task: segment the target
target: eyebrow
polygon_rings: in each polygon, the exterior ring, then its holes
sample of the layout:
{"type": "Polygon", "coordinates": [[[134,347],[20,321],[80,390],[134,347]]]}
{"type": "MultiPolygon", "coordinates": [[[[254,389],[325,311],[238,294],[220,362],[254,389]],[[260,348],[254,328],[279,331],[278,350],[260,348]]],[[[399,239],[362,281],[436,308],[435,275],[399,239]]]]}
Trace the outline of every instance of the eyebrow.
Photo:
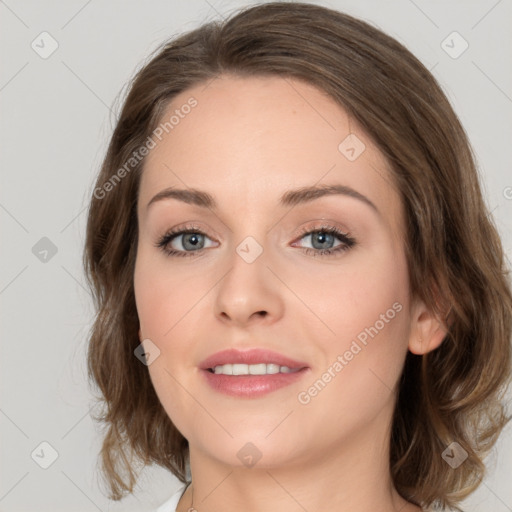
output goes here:
{"type": "MultiPolygon", "coordinates": [[[[380,215],[379,211],[373,202],[365,196],[354,189],[344,185],[336,184],[338,185],[325,185],[304,187],[288,191],[281,196],[279,203],[281,207],[291,207],[301,204],[310,202],[322,197],[336,195],[342,195],[354,198],[361,201],[372,208],[376,213],[380,215]]],[[[167,199],[175,199],[193,205],[213,210],[217,210],[218,206],[214,198],[207,192],[192,188],[184,189],[177,189],[172,187],[163,190],[156,194],[148,203],[147,209],[156,202],[167,199]]]]}

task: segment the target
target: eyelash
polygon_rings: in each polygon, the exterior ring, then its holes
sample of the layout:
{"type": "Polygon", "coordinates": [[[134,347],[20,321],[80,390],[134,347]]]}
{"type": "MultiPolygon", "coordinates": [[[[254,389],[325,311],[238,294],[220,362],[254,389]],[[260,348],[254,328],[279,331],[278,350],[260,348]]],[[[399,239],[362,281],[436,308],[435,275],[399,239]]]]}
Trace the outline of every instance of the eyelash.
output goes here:
{"type": "MultiPolygon", "coordinates": [[[[326,225],[312,229],[304,228],[301,232],[299,239],[301,239],[305,236],[320,232],[336,236],[342,243],[335,248],[327,249],[301,248],[306,254],[314,256],[329,256],[338,253],[340,254],[350,249],[356,244],[356,240],[349,234],[341,231],[333,226],[326,225]]],[[[208,236],[195,226],[190,226],[183,229],[177,229],[169,231],[158,240],[155,246],[160,249],[166,254],[171,257],[177,256],[180,257],[193,257],[203,252],[205,248],[195,251],[178,251],[167,247],[173,239],[181,235],[188,234],[196,234],[208,236]]]]}

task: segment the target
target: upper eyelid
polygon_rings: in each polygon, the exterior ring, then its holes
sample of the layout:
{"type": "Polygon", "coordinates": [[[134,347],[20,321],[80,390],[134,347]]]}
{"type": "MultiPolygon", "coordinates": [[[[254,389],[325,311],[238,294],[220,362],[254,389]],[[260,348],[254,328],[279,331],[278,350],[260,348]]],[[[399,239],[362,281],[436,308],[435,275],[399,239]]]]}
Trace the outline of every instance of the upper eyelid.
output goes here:
{"type": "MultiPolygon", "coordinates": [[[[331,229],[336,229],[341,233],[349,236],[350,234],[349,230],[337,226],[331,223],[326,223],[319,226],[303,227],[299,229],[299,231],[293,236],[299,236],[309,234],[315,232],[331,229]]],[[[163,236],[171,235],[175,236],[183,234],[187,232],[199,233],[206,236],[211,237],[204,231],[207,231],[199,227],[185,225],[185,226],[174,228],[165,232],[163,236]]]]}

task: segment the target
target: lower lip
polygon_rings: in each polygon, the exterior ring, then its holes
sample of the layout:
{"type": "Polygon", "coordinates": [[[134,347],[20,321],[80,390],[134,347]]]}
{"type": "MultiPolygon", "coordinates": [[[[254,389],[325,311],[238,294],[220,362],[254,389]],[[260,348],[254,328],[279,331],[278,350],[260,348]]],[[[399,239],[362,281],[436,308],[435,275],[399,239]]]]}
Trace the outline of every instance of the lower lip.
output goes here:
{"type": "Polygon", "coordinates": [[[230,396],[252,398],[260,397],[296,382],[302,378],[309,370],[309,368],[304,368],[296,372],[288,373],[281,373],[262,375],[243,375],[237,376],[220,374],[216,374],[206,370],[201,370],[210,386],[215,390],[230,396]]]}

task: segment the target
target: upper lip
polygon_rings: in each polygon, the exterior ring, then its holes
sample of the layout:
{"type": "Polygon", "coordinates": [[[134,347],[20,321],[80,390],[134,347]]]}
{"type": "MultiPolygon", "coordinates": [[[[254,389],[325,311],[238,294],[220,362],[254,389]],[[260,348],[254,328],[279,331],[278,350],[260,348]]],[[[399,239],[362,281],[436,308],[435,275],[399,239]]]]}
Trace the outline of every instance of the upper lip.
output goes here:
{"type": "Polygon", "coordinates": [[[211,369],[226,364],[256,364],[260,363],[271,364],[276,364],[280,366],[286,366],[291,369],[299,369],[307,367],[306,363],[300,362],[273,351],[265,349],[257,348],[242,351],[232,348],[215,353],[204,360],[200,363],[200,368],[204,370],[211,369]]]}

